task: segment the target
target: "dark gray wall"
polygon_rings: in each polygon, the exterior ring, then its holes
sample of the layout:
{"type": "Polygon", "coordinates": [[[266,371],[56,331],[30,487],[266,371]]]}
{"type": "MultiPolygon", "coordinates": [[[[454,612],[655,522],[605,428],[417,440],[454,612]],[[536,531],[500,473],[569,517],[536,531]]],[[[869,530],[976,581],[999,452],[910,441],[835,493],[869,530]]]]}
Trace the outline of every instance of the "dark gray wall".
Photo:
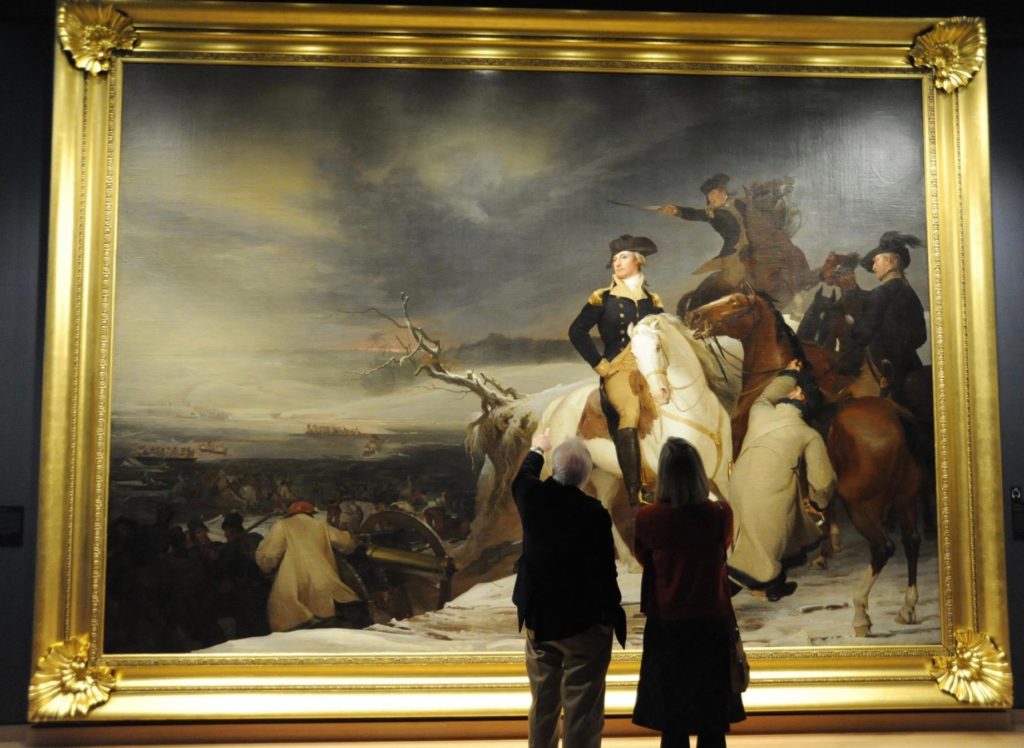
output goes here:
{"type": "Polygon", "coordinates": [[[1021,383],[1024,372],[1024,344],[1021,339],[1024,323],[1024,238],[1024,139],[1020,136],[1024,106],[1020,94],[1020,81],[1024,71],[1024,48],[1018,45],[992,49],[989,56],[990,138],[996,290],[997,330],[999,364],[1003,486],[1006,526],[1007,586],[1012,635],[1011,647],[1015,686],[1015,706],[1024,708],[1024,539],[1013,539],[1009,495],[1012,486],[1024,487],[1024,388],[1021,383]]]}
{"type": "MultiPolygon", "coordinates": [[[[0,507],[24,507],[25,541],[22,547],[0,547],[0,724],[23,723],[26,714],[34,582],[39,412],[49,166],[50,94],[52,82],[52,12],[30,4],[0,10],[0,211],[0,507]]],[[[1024,73],[1024,35],[1019,11],[994,11],[975,2],[966,7],[933,2],[917,12],[900,5],[900,15],[954,15],[966,13],[988,16],[990,29],[989,76],[991,107],[991,150],[1003,458],[1005,495],[1011,486],[1024,486],[1024,428],[1019,415],[1024,411],[1024,346],[1020,342],[1024,300],[1020,287],[1024,277],[1024,154],[1020,133],[1024,109],[1019,86],[1024,73]]],[[[1024,706],[1024,540],[1012,540],[1007,499],[1007,579],[1013,641],[1016,705],[1024,706]]],[[[786,10],[796,13],[887,15],[894,6],[790,2],[786,10]]],[[[686,10],[730,12],[780,12],[751,2],[721,2],[714,4],[688,4],[686,10]]],[[[681,5],[649,2],[622,7],[657,10],[681,9],[681,5]]],[[[445,4],[523,6],[531,3],[491,2],[445,4]]],[[[587,3],[562,2],[561,7],[587,7],[587,3]]]]}
{"type": "Polygon", "coordinates": [[[50,94],[52,86],[52,35],[49,25],[30,19],[16,19],[0,24],[0,240],[0,507],[24,507],[24,546],[0,548],[0,723],[16,723],[25,721],[34,588],[39,409],[50,138],[50,94]]]}

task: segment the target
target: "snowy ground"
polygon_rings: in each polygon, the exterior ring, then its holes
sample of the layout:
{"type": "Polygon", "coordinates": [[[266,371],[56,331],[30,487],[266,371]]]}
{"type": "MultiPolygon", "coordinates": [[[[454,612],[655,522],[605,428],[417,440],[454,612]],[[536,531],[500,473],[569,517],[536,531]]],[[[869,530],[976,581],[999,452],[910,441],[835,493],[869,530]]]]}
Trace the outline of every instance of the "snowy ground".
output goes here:
{"type": "MultiPolygon", "coordinates": [[[[800,584],[795,594],[774,603],[742,591],[733,601],[746,644],[752,647],[782,647],[935,644],[941,640],[935,541],[923,541],[919,571],[919,624],[906,626],[895,623],[894,618],[902,603],[906,582],[906,564],[901,550],[892,558],[874,586],[870,610],[875,627],[870,638],[853,637],[851,597],[862,578],[868,559],[866,543],[847,526],[843,539],[845,546],[825,572],[804,567],[790,571],[790,578],[800,584]]],[[[323,629],[271,634],[266,637],[235,640],[201,651],[208,654],[313,653],[324,655],[369,653],[393,654],[471,652],[480,653],[520,653],[523,646],[511,600],[513,577],[477,585],[438,611],[360,631],[340,629],[323,629]]],[[[620,585],[629,622],[629,649],[640,648],[644,617],[639,612],[640,575],[620,566],[620,585]]]]}

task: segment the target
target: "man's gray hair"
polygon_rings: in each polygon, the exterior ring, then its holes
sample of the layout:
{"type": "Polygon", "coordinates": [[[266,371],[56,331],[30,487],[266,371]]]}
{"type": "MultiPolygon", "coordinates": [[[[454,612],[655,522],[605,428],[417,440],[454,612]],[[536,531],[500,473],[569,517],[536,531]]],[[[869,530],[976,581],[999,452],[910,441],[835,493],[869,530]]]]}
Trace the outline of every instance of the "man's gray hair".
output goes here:
{"type": "Polygon", "coordinates": [[[586,483],[589,478],[592,468],[592,459],[590,453],[583,440],[576,438],[570,438],[558,445],[552,453],[552,471],[554,479],[559,483],[563,485],[580,487],[586,483]]]}

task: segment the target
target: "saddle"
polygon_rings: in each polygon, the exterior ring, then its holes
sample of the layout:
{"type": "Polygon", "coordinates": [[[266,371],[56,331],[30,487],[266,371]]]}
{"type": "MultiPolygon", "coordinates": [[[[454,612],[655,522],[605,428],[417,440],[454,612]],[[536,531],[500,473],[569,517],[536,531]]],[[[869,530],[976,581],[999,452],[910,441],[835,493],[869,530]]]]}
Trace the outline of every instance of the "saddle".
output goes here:
{"type": "MultiPolygon", "coordinates": [[[[612,440],[611,430],[601,389],[597,387],[588,397],[583,408],[577,428],[577,435],[583,440],[598,439],[612,440]]],[[[658,417],[658,407],[651,394],[645,378],[638,372],[632,372],[630,381],[633,391],[640,396],[640,415],[637,429],[638,437],[641,441],[652,432],[653,426],[658,417]]],[[[643,459],[641,451],[641,466],[642,482],[645,486],[652,483],[657,472],[643,459]]]]}

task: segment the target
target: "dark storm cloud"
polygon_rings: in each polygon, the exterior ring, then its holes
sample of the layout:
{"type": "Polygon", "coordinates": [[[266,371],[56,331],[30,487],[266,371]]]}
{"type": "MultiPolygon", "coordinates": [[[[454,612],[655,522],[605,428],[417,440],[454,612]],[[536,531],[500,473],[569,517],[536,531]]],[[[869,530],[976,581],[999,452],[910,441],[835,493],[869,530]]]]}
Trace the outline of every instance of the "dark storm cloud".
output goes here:
{"type": "Polygon", "coordinates": [[[869,249],[884,230],[922,231],[924,222],[919,82],[405,70],[217,68],[142,66],[125,102],[123,249],[126,266],[154,278],[166,270],[183,299],[219,296],[217,314],[244,308],[263,337],[278,327],[266,321],[274,314],[288,321],[288,342],[352,344],[367,336],[357,325],[325,314],[373,305],[397,310],[400,292],[411,294],[415,313],[450,340],[469,341],[490,333],[560,335],[592,289],[607,282],[608,241],[623,233],[648,235],[662,248],[648,269],[654,285],[671,299],[696,281],[689,271],[717,249],[719,240],[709,228],[609,204],[607,198],[636,203],[700,204],[699,183],[713,172],[728,172],[736,190],[753,180],[793,175],[804,225],[796,238],[815,265],[830,249],[869,249]],[[195,264],[186,268],[166,254],[193,251],[195,264]]]}

